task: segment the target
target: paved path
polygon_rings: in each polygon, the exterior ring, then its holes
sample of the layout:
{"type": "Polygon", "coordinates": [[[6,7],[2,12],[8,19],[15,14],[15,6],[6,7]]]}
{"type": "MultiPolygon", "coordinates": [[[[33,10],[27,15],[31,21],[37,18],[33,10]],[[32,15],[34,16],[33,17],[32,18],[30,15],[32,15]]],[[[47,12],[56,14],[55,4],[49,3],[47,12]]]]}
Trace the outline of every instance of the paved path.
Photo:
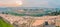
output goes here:
{"type": "Polygon", "coordinates": [[[43,27],[57,27],[54,25],[46,25],[43,27]]]}

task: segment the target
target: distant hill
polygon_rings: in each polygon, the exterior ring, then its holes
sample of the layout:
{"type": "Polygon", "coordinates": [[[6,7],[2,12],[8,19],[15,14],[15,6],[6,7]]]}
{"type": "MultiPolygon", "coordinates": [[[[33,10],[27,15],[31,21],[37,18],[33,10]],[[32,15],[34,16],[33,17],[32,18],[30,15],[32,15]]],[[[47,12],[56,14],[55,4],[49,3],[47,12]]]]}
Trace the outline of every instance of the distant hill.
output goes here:
{"type": "Polygon", "coordinates": [[[13,14],[17,14],[20,15],[18,14],[23,15],[35,16],[42,16],[50,14],[48,13],[57,12],[55,11],[59,12],[60,8],[44,8],[32,7],[7,7],[5,8],[0,8],[0,12],[1,11],[5,13],[13,14]]]}

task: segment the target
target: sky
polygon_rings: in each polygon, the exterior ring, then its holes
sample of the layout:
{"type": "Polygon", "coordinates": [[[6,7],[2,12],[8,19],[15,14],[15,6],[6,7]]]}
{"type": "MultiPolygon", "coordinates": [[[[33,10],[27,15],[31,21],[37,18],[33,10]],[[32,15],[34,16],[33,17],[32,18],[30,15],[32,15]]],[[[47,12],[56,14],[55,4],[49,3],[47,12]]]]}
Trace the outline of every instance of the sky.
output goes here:
{"type": "Polygon", "coordinates": [[[54,8],[58,8],[56,7],[60,8],[60,0],[0,0],[0,7],[4,7],[5,6],[9,7],[9,6],[13,7],[14,6],[27,7],[41,7],[54,8]]]}

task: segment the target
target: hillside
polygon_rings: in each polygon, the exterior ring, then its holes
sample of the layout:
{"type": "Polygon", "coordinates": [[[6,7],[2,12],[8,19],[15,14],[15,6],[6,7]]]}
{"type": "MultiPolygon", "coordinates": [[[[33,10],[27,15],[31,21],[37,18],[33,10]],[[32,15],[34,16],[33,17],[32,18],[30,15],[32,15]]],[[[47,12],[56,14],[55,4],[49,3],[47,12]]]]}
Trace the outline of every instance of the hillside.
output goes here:
{"type": "Polygon", "coordinates": [[[1,18],[3,17],[0,17],[0,27],[12,27],[14,26],[6,22],[1,18]]]}

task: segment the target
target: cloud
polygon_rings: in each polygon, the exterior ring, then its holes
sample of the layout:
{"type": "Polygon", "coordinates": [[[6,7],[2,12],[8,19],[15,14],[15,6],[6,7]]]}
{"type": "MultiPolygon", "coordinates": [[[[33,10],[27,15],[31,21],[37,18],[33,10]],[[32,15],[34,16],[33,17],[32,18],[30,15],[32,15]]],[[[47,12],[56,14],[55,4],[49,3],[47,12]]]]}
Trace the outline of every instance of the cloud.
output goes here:
{"type": "Polygon", "coordinates": [[[52,7],[56,7],[54,8],[58,7],[56,8],[60,7],[60,1],[59,3],[60,0],[50,0],[49,3],[49,5],[52,7]]]}
{"type": "Polygon", "coordinates": [[[24,0],[24,6],[29,7],[51,7],[49,8],[59,7],[60,5],[60,0],[24,0]]]}
{"type": "Polygon", "coordinates": [[[18,6],[18,2],[17,4],[16,2],[21,0],[0,0],[0,7],[3,6],[18,6]]]}
{"type": "MultiPolygon", "coordinates": [[[[60,7],[60,0],[21,0],[23,1],[23,5],[21,6],[26,7],[52,7],[50,8],[55,7],[60,7]]],[[[21,1],[19,0],[0,0],[0,6],[2,3],[7,4],[12,4],[16,2],[17,1],[21,1]]]]}

